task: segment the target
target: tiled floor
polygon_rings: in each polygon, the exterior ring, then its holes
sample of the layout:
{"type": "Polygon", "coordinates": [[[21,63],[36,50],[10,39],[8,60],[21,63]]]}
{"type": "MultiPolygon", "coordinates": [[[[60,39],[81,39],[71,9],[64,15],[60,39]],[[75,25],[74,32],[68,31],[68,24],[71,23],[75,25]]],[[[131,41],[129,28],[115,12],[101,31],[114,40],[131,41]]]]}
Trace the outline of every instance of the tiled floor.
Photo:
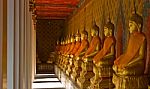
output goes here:
{"type": "Polygon", "coordinates": [[[32,85],[33,87],[31,88],[36,89],[65,89],[63,84],[60,83],[62,82],[60,82],[55,74],[37,74],[35,77],[35,79],[32,85]]]}

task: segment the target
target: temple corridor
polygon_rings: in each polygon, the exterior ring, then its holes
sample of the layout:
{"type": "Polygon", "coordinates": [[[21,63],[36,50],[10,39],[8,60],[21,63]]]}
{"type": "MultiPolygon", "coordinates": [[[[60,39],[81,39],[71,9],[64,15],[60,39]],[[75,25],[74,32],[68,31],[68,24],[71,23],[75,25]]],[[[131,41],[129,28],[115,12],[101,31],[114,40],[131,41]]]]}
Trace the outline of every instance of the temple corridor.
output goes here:
{"type": "Polygon", "coordinates": [[[0,89],[150,89],[150,0],[0,0],[0,89]]]}
{"type": "Polygon", "coordinates": [[[35,80],[33,81],[32,88],[35,89],[66,89],[63,87],[65,86],[61,84],[60,80],[58,80],[57,76],[54,74],[36,74],[35,76],[35,80]]]}

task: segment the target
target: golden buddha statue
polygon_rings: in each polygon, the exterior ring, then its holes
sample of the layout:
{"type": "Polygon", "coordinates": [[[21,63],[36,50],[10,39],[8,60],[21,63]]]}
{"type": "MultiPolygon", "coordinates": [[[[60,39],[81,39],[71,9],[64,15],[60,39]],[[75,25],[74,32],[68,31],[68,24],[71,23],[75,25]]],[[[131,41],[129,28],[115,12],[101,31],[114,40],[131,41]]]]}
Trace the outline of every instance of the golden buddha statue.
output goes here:
{"type": "Polygon", "coordinates": [[[63,69],[64,63],[63,65],[64,61],[64,57],[65,47],[65,38],[62,42],[62,47],[61,54],[60,67],[62,69],[63,69]]]}
{"type": "Polygon", "coordinates": [[[68,39],[67,41],[68,37],[66,37],[65,41],[63,54],[62,59],[63,59],[62,64],[63,64],[62,67],[63,71],[67,70],[66,69],[66,65],[65,64],[67,60],[66,58],[66,54],[68,47],[68,39]]]}
{"type": "Polygon", "coordinates": [[[148,80],[146,75],[144,75],[145,65],[146,43],[146,39],[144,33],[142,33],[143,19],[141,16],[136,13],[134,15],[133,13],[129,21],[129,30],[130,34],[127,48],[125,52],[125,53],[120,56],[114,61],[114,65],[113,68],[115,72],[114,76],[113,77],[113,82],[115,85],[116,89],[147,89],[148,85],[148,80]]]}
{"type": "Polygon", "coordinates": [[[73,79],[73,70],[75,67],[74,63],[76,62],[75,58],[74,57],[75,52],[76,53],[79,48],[81,44],[81,33],[80,35],[79,30],[77,30],[77,32],[75,36],[75,44],[74,48],[71,53],[71,57],[70,55],[71,59],[70,57],[70,62],[73,62],[69,64],[73,64],[69,66],[71,66],[70,76],[71,74],[73,79]]]}
{"type": "Polygon", "coordinates": [[[96,75],[92,78],[91,79],[91,84],[90,89],[98,89],[113,88],[114,86],[112,82],[113,70],[112,68],[115,56],[115,44],[114,29],[114,24],[109,20],[108,24],[107,22],[106,25],[104,27],[104,37],[105,35],[104,43],[102,48],[96,55],[95,57],[94,55],[93,61],[94,65],[93,67],[93,71],[95,74],[96,75]]]}
{"type": "Polygon", "coordinates": [[[65,67],[64,65],[64,71],[66,71],[68,69],[69,59],[67,54],[71,46],[71,40],[70,35],[67,40],[66,50],[64,54],[65,64],[64,62],[65,67]]]}
{"type": "Polygon", "coordinates": [[[66,69],[66,73],[69,77],[72,67],[72,60],[73,56],[72,58],[71,54],[75,46],[75,37],[72,33],[71,40],[71,45],[69,51],[67,52],[69,63],[67,71],[66,69]]]}
{"type": "Polygon", "coordinates": [[[81,34],[81,38],[82,42],[81,40],[81,45],[76,53],[75,52],[75,57],[83,56],[84,55],[86,51],[89,46],[88,37],[88,32],[85,30],[83,30],[81,34]]]}
{"type": "Polygon", "coordinates": [[[75,81],[76,81],[74,76],[75,76],[78,63],[78,60],[76,60],[75,54],[79,49],[81,45],[81,34],[79,33],[79,29],[76,34],[75,41],[76,41],[75,46],[71,54],[72,54],[71,57],[73,57],[72,60],[73,58],[72,63],[72,69],[70,70],[73,70],[69,73],[71,73],[71,78],[75,81]]]}
{"type": "Polygon", "coordinates": [[[77,82],[81,89],[87,89],[87,88],[90,84],[90,77],[91,79],[94,75],[93,70],[93,63],[92,59],[96,54],[99,50],[100,48],[100,43],[101,43],[99,35],[99,28],[96,24],[95,22],[91,30],[91,33],[92,39],[90,43],[89,47],[82,58],[83,62],[84,61],[81,66],[82,66],[82,70],[81,74],[82,73],[78,79],[77,78],[77,82]]]}
{"type": "Polygon", "coordinates": [[[58,67],[61,68],[62,57],[63,51],[63,39],[61,39],[60,46],[59,59],[58,67]]]}

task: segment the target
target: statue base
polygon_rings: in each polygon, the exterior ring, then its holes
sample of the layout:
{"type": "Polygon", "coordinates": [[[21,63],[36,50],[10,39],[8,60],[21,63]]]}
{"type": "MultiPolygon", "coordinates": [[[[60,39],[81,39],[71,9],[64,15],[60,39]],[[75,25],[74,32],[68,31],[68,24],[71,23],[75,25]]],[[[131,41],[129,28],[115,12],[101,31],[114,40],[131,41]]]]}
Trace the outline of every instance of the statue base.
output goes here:
{"type": "Polygon", "coordinates": [[[112,66],[108,65],[102,65],[104,66],[100,66],[96,67],[97,66],[93,67],[93,68],[95,75],[92,79],[91,77],[91,84],[89,88],[90,89],[106,89],[104,88],[109,89],[113,89],[114,88],[114,84],[112,82],[113,71],[112,66]]]}
{"type": "Polygon", "coordinates": [[[148,87],[148,76],[146,75],[140,75],[126,76],[122,76],[114,74],[113,77],[113,83],[115,84],[116,88],[117,89],[147,89],[148,87]]]}
{"type": "Polygon", "coordinates": [[[69,58],[69,63],[68,68],[66,72],[66,73],[69,77],[71,73],[72,73],[73,63],[73,58],[69,58]]]}
{"type": "Polygon", "coordinates": [[[77,80],[77,84],[79,85],[80,89],[87,89],[88,86],[90,86],[90,77],[91,79],[94,75],[93,70],[93,62],[91,59],[90,61],[84,62],[82,64],[82,70],[80,76],[77,80]]]}
{"type": "Polygon", "coordinates": [[[74,63],[75,67],[73,69],[73,73],[72,71],[71,77],[73,81],[76,81],[77,79],[80,75],[81,69],[82,71],[81,65],[82,61],[78,59],[76,59],[74,63]]]}
{"type": "Polygon", "coordinates": [[[67,57],[65,57],[65,61],[63,71],[65,72],[68,68],[69,62],[69,58],[67,57]]]}

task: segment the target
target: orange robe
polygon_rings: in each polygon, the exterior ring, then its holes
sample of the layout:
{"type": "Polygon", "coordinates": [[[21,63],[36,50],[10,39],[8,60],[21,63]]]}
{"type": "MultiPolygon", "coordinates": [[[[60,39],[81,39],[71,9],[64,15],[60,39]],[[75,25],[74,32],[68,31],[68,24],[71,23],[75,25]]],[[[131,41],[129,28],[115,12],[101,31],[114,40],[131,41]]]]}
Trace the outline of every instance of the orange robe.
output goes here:
{"type": "Polygon", "coordinates": [[[73,51],[70,53],[73,55],[76,53],[79,48],[81,44],[80,40],[79,42],[78,40],[75,44],[73,51]]]}
{"type": "Polygon", "coordinates": [[[75,42],[71,43],[70,49],[67,53],[67,54],[71,54],[72,50],[73,51],[75,44],[75,42]]]}
{"type": "Polygon", "coordinates": [[[108,37],[105,39],[103,48],[94,56],[93,61],[94,63],[98,63],[101,59],[102,60],[104,56],[108,53],[110,48],[112,45],[113,44],[115,44],[115,38],[111,36],[112,37],[108,37]]]}
{"type": "Polygon", "coordinates": [[[119,67],[123,67],[131,61],[133,61],[131,60],[135,57],[139,50],[145,39],[145,38],[144,34],[143,34],[139,32],[135,32],[131,34],[129,40],[127,49],[125,53],[126,54],[123,54],[116,59],[115,61],[115,65],[117,65],[119,67]]]}
{"type": "Polygon", "coordinates": [[[68,43],[67,46],[65,53],[66,54],[69,50],[71,46],[71,43],[68,43]]]}
{"type": "Polygon", "coordinates": [[[88,49],[85,53],[84,57],[85,55],[85,57],[93,52],[94,52],[95,49],[98,43],[100,43],[100,39],[99,36],[94,36],[96,37],[93,37],[88,49]]]}
{"type": "Polygon", "coordinates": [[[81,43],[81,45],[78,50],[75,54],[75,56],[79,56],[82,51],[87,47],[89,46],[89,43],[87,39],[83,39],[81,43]]]}

